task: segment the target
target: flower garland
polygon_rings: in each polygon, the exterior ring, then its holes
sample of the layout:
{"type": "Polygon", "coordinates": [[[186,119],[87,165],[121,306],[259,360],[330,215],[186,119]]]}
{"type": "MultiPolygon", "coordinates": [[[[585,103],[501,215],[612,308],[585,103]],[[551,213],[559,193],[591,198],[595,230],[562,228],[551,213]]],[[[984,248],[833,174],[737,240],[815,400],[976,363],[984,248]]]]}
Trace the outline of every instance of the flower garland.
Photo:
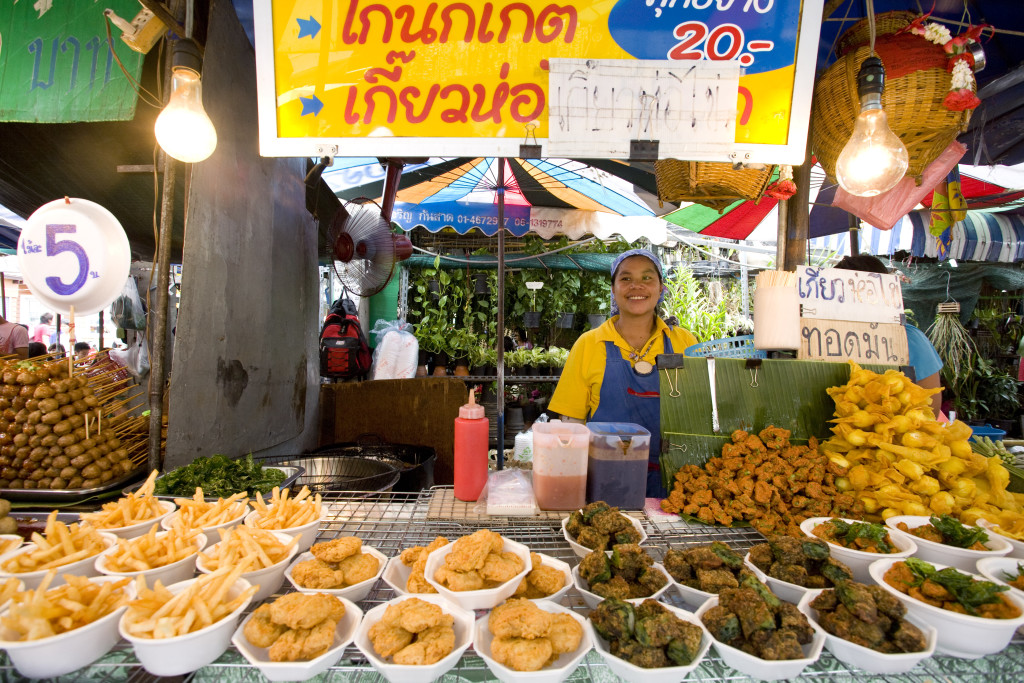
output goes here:
{"type": "Polygon", "coordinates": [[[793,180],[793,173],[792,166],[788,165],[783,165],[779,167],[779,178],[767,187],[764,194],[772,198],[780,200],[786,200],[792,197],[796,192],[797,188],[793,180]]]}
{"type": "Polygon", "coordinates": [[[988,25],[971,26],[964,32],[954,37],[946,26],[933,22],[924,23],[929,15],[922,15],[913,21],[905,30],[922,37],[932,43],[941,46],[948,56],[947,69],[952,75],[950,90],[943,102],[944,106],[951,111],[962,111],[975,108],[980,105],[980,100],[975,93],[976,83],[973,73],[975,59],[969,45],[979,40],[982,33],[988,25]]]}

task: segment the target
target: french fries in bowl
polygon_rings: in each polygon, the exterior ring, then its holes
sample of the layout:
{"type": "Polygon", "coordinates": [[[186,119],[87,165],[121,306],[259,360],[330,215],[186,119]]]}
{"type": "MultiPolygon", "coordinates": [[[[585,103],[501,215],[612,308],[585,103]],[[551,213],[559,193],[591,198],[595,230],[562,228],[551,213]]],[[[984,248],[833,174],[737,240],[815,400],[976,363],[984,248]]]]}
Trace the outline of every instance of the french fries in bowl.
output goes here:
{"type": "Polygon", "coordinates": [[[266,503],[261,494],[257,492],[253,505],[254,509],[244,519],[245,525],[261,529],[284,532],[299,537],[298,552],[304,552],[311,547],[317,536],[323,513],[321,497],[319,493],[312,497],[308,487],[304,486],[293,498],[289,489],[281,490],[278,486],[272,490],[270,504],[266,503]]]}
{"type": "Polygon", "coordinates": [[[205,501],[202,489],[197,488],[193,498],[174,498],[177,510],[161,520],[161,526],[167,530],[179,526],[189,529],[197,529],[206,536],[208,544],[212,544],[219,538],[217,530],[241,524],[245,516],[249,511],[247,496],[244,492],[234,494],[228,498],[220,498],[216,501],[205,501]]]}
{"type": "Polygon", "coordinates": [[[160,532],[155,524],[147,534],[130,539],[118,538],[117,545],[96,559],[96,569],[102,574],[133,579],[144,575],[150,583],[159,580],[166,585],[193,578],[197,554],[206,544],[206,536],[197,530],[188,530],[180,527],[160,532]]]}
{"type": "Polygon", "coordinates": [[[33,532],[31,541],[10,552],[0,556],[0,578],[15,577],[23,581],[27,587],[33,589],[39,586],[46,576],[48,570],[58,569],[57,575],[50,585],[55,586],[63,584],[65,574],[88,577],[99,575],[94,563],[97,557],[116,544],[117,537],[109,533],[98,531],[90,526],[77,523],[68,525],[57,519],[57,510],[49,513],[43,533],[33,532]]]}
{"type": "Polygon", "coordinates": [[[108,652],[119,640],[117,624],[135,590],[130,580],[110,577],[93,577],[67,576],[67,583],[52,588],[58,570],[51,570],[37,588],[15,594],[9,607],[0,614],[0,648],[4,649],[20,674],[29,678],[47,678],[65,675],[90,664],[108,652]]]}
{"type": "Polygon", "coordinates": [[[157,473],[155,469],[140,488],[114,501],[104,503],[99,511],[79,514],[80,520],[99,530],[106,531],[123,538],[133,538],[147,533],[153,524],[158,524],[175,510],[175,504],[170,501],[159,500],[153,494],[157,473]]]}
{"type": "Polygon", "coordinates": [[[288,566],[298,549],[299,537],[282,532],[269,531],[241,525],[219,531],[221,539],[199,555],[196,566],[200,572],[211,573],[220,568],[247,565],[242,577],[258,588],[251,601],[259,602],[273,595],[283,583],[288,566]]]}
{"type": "Polygon", "coordinates": [[[212,573],[165,587],[159,581],[150,589],[143,576],[136,579],[137,598],[130,602],[118,625],[119,634],[132,644],[137,658],[148,672],[157,676],[175,676],[189,673],[215,661],[227,648],[239,617],[251,602],[257,588],[241,577],[245,566],[221,568],[212,573]]]}

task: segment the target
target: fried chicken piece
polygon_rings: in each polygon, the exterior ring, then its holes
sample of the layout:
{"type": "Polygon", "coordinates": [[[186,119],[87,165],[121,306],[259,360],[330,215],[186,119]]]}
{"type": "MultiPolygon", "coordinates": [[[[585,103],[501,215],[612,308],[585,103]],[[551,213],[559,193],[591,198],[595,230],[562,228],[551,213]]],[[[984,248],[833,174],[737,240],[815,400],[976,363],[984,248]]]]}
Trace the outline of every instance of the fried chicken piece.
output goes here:
{"type": "Polygon", "coordinates": [[[414,634],[398,626],[390,625],[382,620],[374,624],[368,631],[368,636],[376,653],[383,658],[390,657],[410,644],[413,640],[414,634]]]}
{"type": "Polygon", "coordinates": [[[439,625],[427,629],[416,635],[416,640],[393,655],[394,664],[407,665],[428,665],[436,663],[452,652],[455,644],[455,636],[454,629],[448,625],[439,625]]]}
{"type": "Polygon", "coordinates": [[[450,569],[463,572],[473,570],[478,570],[483,566],[488,554],[495,551],[500,552],[503,547],[503,541],[500,535],[487,529],[482,529],[458,539],[453,544],[453,548],[445,558],[445,565],[450,569]]]}
{"type": "Polygon", "coordinates": [[[503,583],[509,581],[522,571],[524,566],[523,561],[514,552],[504,551],[499,553],[493,552],[488,554],[478,574],[485,580],[503,583]]]}
{"type": "Polygon", "coordinates": [[[345,583],[345,577],[344,572],[316,558],[296,564],[292,569],[292,577],[301,587],[313,589],[332,589],[342,587],[345,583]]]}
{"type": "Polygon", "coordinates": [[[416,593],[420,594],[431,593],[437,593],[437,590],[426,580],[422,571],[419,572],[413,571],[407,580],[406,589],[409,593],[416,593]]]}
{"type": "Polygon", "coordinates": [[[495,661],[516,671],[537,671],[544,667],[553,654],[553,649],[550,641],[546,638],[527,639],[514,637],[495,637],[491,643],[491,654],[495,661]]]}
{"type": "Polygon", "coordinates": [[[552,615],[542,610],[534,603],[526,599],[519,598],[509,600],[493,609],[488,619],[488,626],[492,634],[497,637],[508,637],[534,639],[546,636],[552,623],[552,615]]]}
{"type": "Polygon", "coordinates": [[[525,580],[531,588],[534,588],[540,595],[537,597],[545,597],[553,594],[560,590],[565,586],[566,580],[565,574],[561,571],[553,567],[542,566],[535,569],[528,574],[525,580]]]}
{"type": "Polygon", "coordinates": [[[320,593],[314,594],[290,593],[279,598],[270,604],[270,617],[272,621],[292,629],[308,629],[318,624],[325,619],[340,620],[345,614],[344,603],[334,596],[320,593]]]}
{"type": "Polygon", "coordinates": [[[361,552],[362,542],[358,537],[352,536],[334,538],[330,541],[313,544],[310,550],[314,557],[328,563],[339,563],[344,559],[361,552]]]}
{"type": "Polygon", "coordinates": [[[445,613],[440,606],[416,598],[412,598],[398,603],[394,603],[388,606],[381,620],[389,625],[402,628],[413,633],[418,633],[434,626],[443,625],[451,625],[455,622],[453,617],[445,613]]]}
{"type": "Polygon", "coordinates": [[[264,648],[270,647],[274,642],[288,630],[285,626],[273,623],[270,616],[270,604],[262,604],[254,611],[252,617],[246,624],[243,632],[247,640],[254,646],[264,648]]]}
{"type": "Polygon", "coordinates": [[[551,624],[546,638],[552,643],[553,656],[573,652],[578,648],[583,636],[583,627],[571,616],[564,613],[552,614],[551,624]]]}
{"type": "Polygon", "coordinates": [[[276,640],[270,648],[268,654],[271,661],[285,662],[310,660],[324,653],[332,646],[336,633],[337,621],[329,618],[310,628],[289,630],[276,640]]]}
{"type": "Polygon", "coordinates": [[[368,553],[361,553],[359,554],[350,556],[341,561],[338,565],[338,570],[343,572],[345,584],[350,586],[373,578],[377,573],[380,567],[379,559],[368,553]]]}
{"type": "Polygon", "coordinates": [[[537,553],[531,551],[530,553],[531,571],[535,570],[542,566],[543,566],[543,559],[541,555],[537,553]]]}
{"type": "Polygon", "coordinates": [[[479,590],[485,587],[484,580],[478,571],[473,570],[465,572],[455,571],[443,566],[437,569],[434,576],[435,581],[452,590],[457,592],[479,590]]]}
{"type": "Polygon", "coordinates": [[[401,562],[407,566],[413,566],[418,560],[425,549],[423,546],[415,546],[401,550],[400,557],[401,562]]]}

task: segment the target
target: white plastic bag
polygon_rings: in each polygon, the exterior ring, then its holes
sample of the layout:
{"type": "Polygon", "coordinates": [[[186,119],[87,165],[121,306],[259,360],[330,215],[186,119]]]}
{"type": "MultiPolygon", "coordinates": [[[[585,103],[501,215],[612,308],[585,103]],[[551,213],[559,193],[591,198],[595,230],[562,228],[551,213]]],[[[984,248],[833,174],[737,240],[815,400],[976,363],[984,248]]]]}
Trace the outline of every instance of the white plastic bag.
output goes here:
{"type": "Polygon", "coordinates": [[[474,508],[475,513],[496,516],[533,516],[537,514],[537,507],[532,486],[532,473],[524,470],[512,468],[491,472],[474,508]]]}
{"type": "Polygon", "coordinates": [[[129,276],[122,289],[122,293],[117,297],[111,305],[110,312],[111,317],[117,326],[125,329],[142,330],[146,329],[146,314],[134,277],[129,276]]]}
{"type": "Polygon", "coordinates": [[[108,353],[116,362],[124,366],[138,380],[142,380],[150,372],[150,365],[145,335],[139,334],[132,345],[125,350],[111,349],[108,353]]]}
{"type": "Polygon", "coordinates": [[[377,345],[373,353],[371,380],[411,378],[415,377],[418,359],[418,342],[412,331],[412,327],[408,322],[378,320],[371,332],[377,345]]]}

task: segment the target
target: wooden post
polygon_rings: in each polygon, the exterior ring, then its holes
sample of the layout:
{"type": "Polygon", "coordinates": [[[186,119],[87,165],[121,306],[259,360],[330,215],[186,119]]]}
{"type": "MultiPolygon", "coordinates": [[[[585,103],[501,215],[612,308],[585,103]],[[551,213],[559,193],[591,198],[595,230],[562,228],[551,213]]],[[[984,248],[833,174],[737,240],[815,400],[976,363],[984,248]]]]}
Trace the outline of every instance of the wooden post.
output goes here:
{"type": "Polygon", "coordinates": [[[786,238],[784,270],[794,272],[798,266],[806,262],[806,254],[809,226],[809,189],[811,161],[809,160],[803,164],[794,167],[794,181],[798,190],[786,203],[788,223],[786,238]]]}

